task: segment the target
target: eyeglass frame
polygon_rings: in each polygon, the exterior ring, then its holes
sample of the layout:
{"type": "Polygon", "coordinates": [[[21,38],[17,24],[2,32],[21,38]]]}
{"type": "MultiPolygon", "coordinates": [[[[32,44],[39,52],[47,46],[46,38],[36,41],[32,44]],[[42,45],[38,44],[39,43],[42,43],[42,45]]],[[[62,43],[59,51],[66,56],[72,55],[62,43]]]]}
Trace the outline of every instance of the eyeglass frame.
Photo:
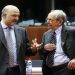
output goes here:
{"type": "Polygon", "coordinates": [[[52,22],[56,20],[57,19],[50,19],[46,18],[47,23],[48,22],[52,22]]]}

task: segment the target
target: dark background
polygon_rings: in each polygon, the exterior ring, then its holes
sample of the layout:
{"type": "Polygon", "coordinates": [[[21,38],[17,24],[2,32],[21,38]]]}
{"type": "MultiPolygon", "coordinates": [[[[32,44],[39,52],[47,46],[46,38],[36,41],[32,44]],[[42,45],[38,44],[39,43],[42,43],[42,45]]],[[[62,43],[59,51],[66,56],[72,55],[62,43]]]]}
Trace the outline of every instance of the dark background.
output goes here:
{"type": "MultiPolygon", "coordinates": [[[[26,12],[29,8],[30,9],[32,14],[31,14],[33,19],[36,19],[41,22],[44,22],[47,15],[50,11],[51,9],[51,0],[0,0],[0,14],[1,16],[1,11],[3,7],[9,4],[15,5],[20,9],[21,13],[20,17],[20,21],[28,19],[27,18],[27,16],[26,12]]],[[[68,15],[69,15],[68,8],[68,7],[72,5],[75,6],[75,0],[55,0],[55,9],[60,9],[64,10],[67,14],[68,15]]]]}

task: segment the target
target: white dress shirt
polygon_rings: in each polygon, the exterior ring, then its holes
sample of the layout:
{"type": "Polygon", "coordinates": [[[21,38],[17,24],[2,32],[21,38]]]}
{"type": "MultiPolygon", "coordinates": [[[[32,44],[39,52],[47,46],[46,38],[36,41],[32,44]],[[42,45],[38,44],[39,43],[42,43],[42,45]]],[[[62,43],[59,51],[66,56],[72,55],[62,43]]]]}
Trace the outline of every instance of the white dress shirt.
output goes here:
{"type": "MultiPolygon", "coordinates": [[[[14,30],[14,26],[12,26],[12,29],[10,31],[12,39],[13,44],[13,48],[14,58],[14,65],[17,65],[17,55],[16,48],[17,50],[16,45],[16,40],[14,30]]],[[[8,27],[7,26],[2,20],[1,23],[4,33],[4,34],[6,38],[6,29],[4,29],[8,27]]]]}
{"type": "Polygon", "coordinates": [[[61,34],[62,26],[61,26],[55,31],[56,33],[56,51],[54,57],[54,66],[66,63],[67,62],[70,60],[64,53],[61,45],[61,34]]]}

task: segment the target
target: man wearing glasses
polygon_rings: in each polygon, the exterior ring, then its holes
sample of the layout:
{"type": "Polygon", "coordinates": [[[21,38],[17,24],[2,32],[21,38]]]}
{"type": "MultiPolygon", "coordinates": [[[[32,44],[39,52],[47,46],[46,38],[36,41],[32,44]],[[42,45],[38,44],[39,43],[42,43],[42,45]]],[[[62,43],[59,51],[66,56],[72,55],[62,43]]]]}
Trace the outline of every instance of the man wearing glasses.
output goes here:
{"type": "Polygon", "coordinates": [[[48,31],[44,33],[42,40],[42,44],[38,49],[39,52],[41,53],[43,61],[42,68],[43,75],[75,75],[75,71],[74,73],[75,67],[75,30],[71,28],[69,31],[68,27],[65,27],[64,24],[67,20],[67,18],[65,12],[64,12],[61,10],[53,10],[48,14],[47,19],[47,21],[49,29],[48,31]]]}

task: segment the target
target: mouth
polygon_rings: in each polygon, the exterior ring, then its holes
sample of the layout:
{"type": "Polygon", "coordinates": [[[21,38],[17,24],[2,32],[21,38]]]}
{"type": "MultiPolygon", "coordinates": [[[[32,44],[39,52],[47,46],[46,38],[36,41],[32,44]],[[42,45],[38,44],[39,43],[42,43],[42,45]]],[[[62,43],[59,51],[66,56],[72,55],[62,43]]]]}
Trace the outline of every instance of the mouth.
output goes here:
{"type": "Polygon", "coordinates": [[[50,24],[48,24],[48,26],[53,26],[50,24]]]}
{"type": "Polygon", "coordinates": [[[52,25],[50,24],[48,24],[48,28],[52,29],[52,25]]]}

